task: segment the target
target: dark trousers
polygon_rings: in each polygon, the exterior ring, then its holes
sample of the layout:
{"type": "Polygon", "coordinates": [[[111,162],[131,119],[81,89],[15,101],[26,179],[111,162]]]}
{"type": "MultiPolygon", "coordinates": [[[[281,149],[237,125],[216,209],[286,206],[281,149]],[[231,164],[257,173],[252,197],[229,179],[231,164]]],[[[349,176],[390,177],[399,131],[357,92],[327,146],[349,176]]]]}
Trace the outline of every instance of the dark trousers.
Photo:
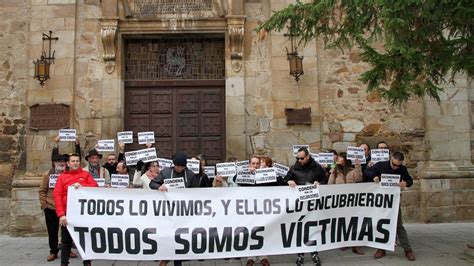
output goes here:
{"type": "Polygon", "coordinates": [[[59,223],[59,219],[57,216],[56,211],[45,207],[44,212],[46,223],[48,234],[49,246],[50,250],[50,254],[55,254],[57,255],[59,251],[58,246],[58,237],[59,223]]]}
{"type": "MultiPolygon", "coordinates": [[[[61,230],[61,241],[62,245],[61,250],[61,264],[69,264],[70,253],[71,251],[73,241],[66,227],[62,227],[61,230]]],[[[89,264],[90,264],[91,260],[84,260],[83,263],[84,265],[89,264]]]]}
{"type": "Polygon", "coordinates": [[[407,232],[403,225],[401,207],[399,207],[399,210],[397,224],[397,234],[400,244],[405,251],[407,251],[411,249],[411,247],[409,243],[407,232]]]}

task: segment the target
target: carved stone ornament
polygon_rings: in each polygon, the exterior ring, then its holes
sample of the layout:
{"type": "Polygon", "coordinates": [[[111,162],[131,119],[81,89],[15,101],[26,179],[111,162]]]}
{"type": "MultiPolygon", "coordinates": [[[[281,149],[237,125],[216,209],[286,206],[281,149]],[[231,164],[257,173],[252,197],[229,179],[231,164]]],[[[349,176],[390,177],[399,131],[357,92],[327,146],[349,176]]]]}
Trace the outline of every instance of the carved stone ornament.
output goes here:
{"type": "Polygon", "coordinates": [[[231,62],[232,69],[236,72],[239,72],[242,66],[243,53],[244,35],[244,30],[245,16],[234,15],[232,16],[227,16],[229,38],[230,42],[231,62]]]}
{"type": "Polygon", "coordinates": [[[106,72],[109,74],[113,73],[115,68],[116,50],[116,40],[118,24],[118,17],[112,18],[100,18],[101,24],[101,38],[104,50],[103,59],[106,65],[106,72]]]}

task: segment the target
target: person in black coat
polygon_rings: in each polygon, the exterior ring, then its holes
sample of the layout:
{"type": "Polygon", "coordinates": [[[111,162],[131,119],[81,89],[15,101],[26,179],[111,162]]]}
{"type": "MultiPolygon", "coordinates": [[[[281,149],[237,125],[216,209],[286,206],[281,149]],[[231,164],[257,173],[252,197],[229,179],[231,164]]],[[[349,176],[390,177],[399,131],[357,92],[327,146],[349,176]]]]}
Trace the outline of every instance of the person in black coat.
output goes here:
{"type": "MultiPolygon", "coordinates": [[[[294,187],[297,185],[309,185],[313,184],[317,185],[322,184],[327,184],[327,177],[326,172],[321,165],[314,160],[309,153],[308,149],[304,148],[300,148],[297,153],[296,162],[290,169],[284,179],[284,182],[288,184],[290,187],[294,187]]],[[[311,252],[311,259],[315,265],[321,265],[321,262],[318,251],[313,251],[315,252],[311,252]]],[[[299,252],[296,262],[297,265],[304,265],[304,254],[299,252]]]]}
{"type": "MultiPolygon", "coordinates": [[[[379,162],[365,170],[365,176],[370,180],[372,180],[377,183],[380,181],[382,174],[400,175],[400,182],[399,184],[401,189],[412,186],[413,182],[413,179],[408,172],[407,168],[403,165],[404,157],[403,153],[399,152],[394,152],[391,156],[389,161],[383,162],[379,162]]],[[[413,261],[415,260],[415,255],[409,243],[407,232],[403,225],[401,209],[399,207],[399,211],[397,223],[397,235],[400,243],[405,252],[405,256],[408,260],[413,261]]],[[[385,250],[378,249],[374,255],[374,259],[379,259],[385,256],[386,254],[385,250]]]]}

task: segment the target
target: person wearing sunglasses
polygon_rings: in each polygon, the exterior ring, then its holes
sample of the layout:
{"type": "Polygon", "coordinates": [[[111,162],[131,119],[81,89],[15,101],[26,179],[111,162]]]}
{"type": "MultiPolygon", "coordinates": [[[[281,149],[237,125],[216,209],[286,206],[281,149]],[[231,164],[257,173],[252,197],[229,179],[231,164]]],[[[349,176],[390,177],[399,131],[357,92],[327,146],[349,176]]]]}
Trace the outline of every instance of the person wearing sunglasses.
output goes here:
{"type": "MultiPolygon", "coordinates": [[[[295,187],[297,185],[307,185],[314,184],[318,186],[321,184],[327,184],[327,179],[326,172],[321,165],[314,160],[309,153],[308,149],[304,148],[300,148],[297,153],[295,165],[291,166],[283,182],[287,184],[291,187],[295,187]]],[[[321,266],[321,261],[319,255],[317,251],[311,253],[311,258],[315,266],[321,266]]],[[[296,261],[296,265],[304,265],[304,253],[299,253],[296,261]]]]}
{"type": "MultiPolygon", "coordinates": [[[[383,162],[379,162],[365,170],[364,174],[376,183],[380,182],[381,174],[387,174],[400,175],[400,180],[399,185],[401,189],[412,186],[413,182],[413,179],[408,172],[407,168],[403,164],[404,158],[404,154],[400,152],[394,152],[391,156],[389,161],[383,162]]],[[[405,256],[409,261],[415,261],[415,255],[409,243],[407,232],[403,225],[401,208],[399,208],[398,218],[397,223],[397,235],[401,245],[404,250],[405,256]]],[[[378,249],[374,255],[374,259],[379,259],[385,256],[386,254],[385,250],[378,249]]]]}

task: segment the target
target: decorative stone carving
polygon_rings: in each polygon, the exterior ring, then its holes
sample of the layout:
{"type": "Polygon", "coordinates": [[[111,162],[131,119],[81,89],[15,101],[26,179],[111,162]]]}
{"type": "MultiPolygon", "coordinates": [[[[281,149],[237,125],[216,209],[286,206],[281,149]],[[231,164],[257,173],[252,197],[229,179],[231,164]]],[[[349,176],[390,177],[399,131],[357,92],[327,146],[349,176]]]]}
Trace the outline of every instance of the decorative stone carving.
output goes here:
{"type": "Polygon", "coordinates": [[[113,73],[115,68],[116,50],[116,40],[118,25],[118,17],[112,18],[100,18],[101,24],[101,37],[104,50],[103,59],[106,65],[106,72],[109,74],[113,73]]]}
{"type": "Polygon", "coordinates": [[[230,43],[231,59],[231,64],[232,68],[235,72],[239,72],[242,66],[243,53],[244,35],[244,30],[245,16],[239,15],[233,15],[227,16],[228,26],[228,30],[230,43]]]}

